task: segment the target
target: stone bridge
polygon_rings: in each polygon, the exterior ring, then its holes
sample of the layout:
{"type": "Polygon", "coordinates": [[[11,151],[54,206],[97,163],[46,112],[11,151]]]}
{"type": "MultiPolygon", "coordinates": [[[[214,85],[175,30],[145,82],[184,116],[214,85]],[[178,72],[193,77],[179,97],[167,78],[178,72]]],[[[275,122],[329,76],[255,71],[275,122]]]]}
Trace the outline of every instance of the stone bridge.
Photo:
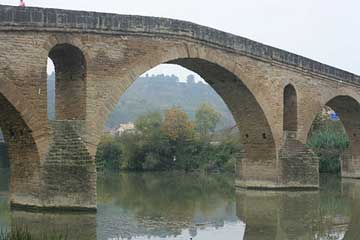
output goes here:
{"type": "Polygon", "coordinates": [[[69,209],[96,209],[96,170],[94,157],[107,117],[123,93],[141,74],[162,63],[178,64],[197,73],[207,81],[223,99],[231,111],[238,125],[245,151],[236,164],[236,185],[240,187],[279,188],[315,188],[319,187],[318,159],[305,144],[314,119],[324,106],[329,106],[338,113],[345,127],[351,143],[349,148],[342,158],[342,176],[347,177],[360,177],[360,105],[360,76],[275,48],[234,35],[184,21],[161,18],[51,9],[0,6],[0,126],[4,133],[11,163],[11,205],[16,206],[69,209]],[[56,72],[56,120],[49,122],[47,115],[47,57],[53,60],[56,72]]]}

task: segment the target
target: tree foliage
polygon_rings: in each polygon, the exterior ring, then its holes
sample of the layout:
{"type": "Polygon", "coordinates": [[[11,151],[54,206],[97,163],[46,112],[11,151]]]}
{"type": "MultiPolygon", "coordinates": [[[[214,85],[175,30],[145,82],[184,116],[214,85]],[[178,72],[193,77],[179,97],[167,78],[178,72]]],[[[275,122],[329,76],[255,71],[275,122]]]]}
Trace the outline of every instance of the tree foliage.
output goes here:
{"type": "Polygon", "coordinates": [[[161,128],[164,134],[172,141],[179,143],[179,142],[183,142],[191,140],[194,136],[194,126],[193,122],[190,121],[187,114],[182,110],[178,107],[173,107],[166,111],[164,121],[161,128]]]}
{"type": "Polygon", "coordinates": [[[135,124],[136,129],[142,133],[144,135],[148,135],[152,132],[157,129],[160,129],[162,122],[162,117],[160,113],[158,112],[150,112],[150,113],[143,115],[136,119],[135,124]]]}
{"type": "Polygon", "coordinates": [[[105,167],[103,168],[119,169],[120,167],[120,163],[122,155],[122,148],[120,142],[112,136],[108,134],[107,134],[102,137],[100,144],[98,146],[96,155],[97,163],[100,168],[105,167]]]}
{"type": "MultiPolygon", "coordinates": [[[[195,123],[189,119],[188,115],[180,107],[172,107],[166,111],[163,118],[159,112],[151,112],[139,117],[135,122],[135,131],[126,132],[118,136],[112,137],[106,136],[102,141],[98,148],[97,159],[98,165],[103,161],[113,163],[108,163],[101,165],[108,169],[137,170],[179,170],[192,171],[196,170],[209,171],[234,170],[229,165],[234,166],[235,159],[240,148],[238,141],[225,141],[215,144],[207,140],[205,141],[195,129],[195,123]],[[113,155],[117,150],[118,156],[113,155]],[[109,151],[113,146],[115,150],[109,151]]],[[[203,114],[207,120],[215,117],[206,115],[216,115],[216,112],[211,110],[207,105],[203,114]]],[[[213,128],[214,120],[211,120],[213,125],[206,123],[207,135],[213,128]]]]}
{"type": "Polygon", "coordinates": [[[195,114],[195,125],[196,130],[200,135],[202,138],[206,138],[210,135],[209,134],[214,132],[217,125],[221,117],[221,114],[216,111],[215,110],[212,106],[206,103],[203,103],[197,110],[195,114]]]}

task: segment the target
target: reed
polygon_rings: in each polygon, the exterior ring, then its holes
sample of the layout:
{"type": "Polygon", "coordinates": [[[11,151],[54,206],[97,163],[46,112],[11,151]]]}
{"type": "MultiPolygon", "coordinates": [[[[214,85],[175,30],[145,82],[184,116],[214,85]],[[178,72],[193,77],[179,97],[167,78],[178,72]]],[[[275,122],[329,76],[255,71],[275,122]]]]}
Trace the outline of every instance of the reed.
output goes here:
{"type": "Polygon", "coordinates": [[[28,228],[22,227],[16,227],[11,230],[4,230],[0,231],[0,240],[67,240],[67,236],[62,234],[50,233],[52,234],[45,233],[41,233],[33,234],[28,228]]]}
{"type": "Polygon", "coordinates": [[[312,130],[309,137],[307,144],[320,158],[320,164],[319,168],[320,172],[335,173],[340,173],[340,157],[343,152],[349,147],[349,140],[347,135],[340,121],[324,121],[317,128],[312,130]]]}

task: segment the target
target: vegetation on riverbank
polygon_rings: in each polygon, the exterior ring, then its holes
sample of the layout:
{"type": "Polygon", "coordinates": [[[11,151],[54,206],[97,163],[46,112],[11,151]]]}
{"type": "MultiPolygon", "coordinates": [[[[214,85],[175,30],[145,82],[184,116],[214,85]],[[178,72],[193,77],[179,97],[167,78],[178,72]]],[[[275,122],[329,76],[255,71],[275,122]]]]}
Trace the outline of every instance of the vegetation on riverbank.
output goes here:
{"type": "Polygon", "coordinates": [[[309,138],[307,143],[310,148],[319,156],[320,160],[319,171],[322,173],[339,173],[341,168],[340,158],[342,153],[349,147],[349,140],[341,121],[339,120],[330,120],[319,115],[318,115],[315,120],[311,130],[309,138]]]}
{"type": "Polygon", "coordinates": [[[163,116],[158,112],[149,113],[138,118],[135,123],[135,130],[127,131],[118,136],[106,135],[102,140],[98,147],[96,158],[99,169],[147,171],[162,170],[207,171],[234,171],[235,160],[242,150],[238,138],[234,136],[230,136],[219,141],[214,140],[214,133],[216,125],[220,119],[220,115],[209,104],[203,104],[197,109],[194,120],[190,120],[187,113],[178,107],[174,107],[167,110],[163,116]]]}
{"type": "MultiPolygon", "coordinates": [[[[125,132],[118,136],[105,135],[99,145],[96,158],[99,169],[144,171],[171,170],[198,171],[234,171],[235,160],[240,157],[242,149],[238,132],[215,133],[215,128],[221,116],[208,104],[203,104],[196,111],[194,120],[191,120],[185,111],[178,107],[174,107],[167,110],[164,115],[158,112],[149,113],[139,117],[136,121],[134,130],[125,132]]],[[[319,172],[324,173],[340,173],[340,159],[341,155],[349,146],[348,137],[340,120],[331,120],[320,113],[316,118],[310,132],[307,144],[320,158],[319,172]]]]}

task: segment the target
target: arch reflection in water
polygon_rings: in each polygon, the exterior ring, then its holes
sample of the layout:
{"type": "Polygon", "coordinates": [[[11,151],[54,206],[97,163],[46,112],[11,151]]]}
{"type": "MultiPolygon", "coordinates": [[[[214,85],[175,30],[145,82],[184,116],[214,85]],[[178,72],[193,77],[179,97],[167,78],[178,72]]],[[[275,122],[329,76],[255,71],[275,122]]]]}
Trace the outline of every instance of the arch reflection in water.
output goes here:
{"type": "Polygon", "coordinates": [[[357,179],[348,179],[344,178],[346,179],[342,179],[342,192],[343,196],[347,198],[351,205],[351,210],[349,214],[350,216],[350,223],[348,227],[348,230],[345,235],[343,239],[346,240],[352,240],[359,239],[360,233],[360,228],[359,230],[360,222],[360,200],[359,202],[360,196],[360,181],[357,179]]]}
{"type": "Polygon", "coordinates": [[[337,239],[335,240],[345,239],[356,240],[360,233],[358,228],[351,234],[351,225],[359,226],[359,221],[360,212],[355,212],[354,217],[349,218],[350,212],[360,208],[348,204],[349,194],[344,194],[344,186],[349,192],[360,191],[360,181],[358,186],[349,186],[342,184],[338,178],[322,176],[322,191],[304,192],[286,192],[243,190],[236,190],[237,216],[246,223],[244,239],[249,240],[257,239],[268,240],[313,239],[320,240],[337,239]]]}
{"type": "Polygon", "coordinates": [[[333,176],[321,176],[321,191],[303,192],[283,192],[275,191],[235,190],[232,184],[233,178],[222,175],[204,176],[168,173],[120,173],[98,178],[98,191],[99,205],[97,214],[75,214],[13,212],[8,211],[7,195],[0,196],[0,227],[14,227],[23,224],[36,234],[52,231],[69,234],[68,240],[79,239],[90,239],[105,240],[122,239],[143,240],[147,239],[158,240],[169,239],[176,240],[180,239],[209,240],[225,239],[230,240],[252,239],[261,240],[292,240],[296,239],[307,240],[358,240],[360,220],[360,180],[341,180],[333,176]]]}
{"type": "Polygon", "coordinates": [[[319,218],[319,196],[316,192],[304,193],[294,192],[263,192],[247,190],[237,190],[237,211],[238,217],[244,220],[246,224],[245,239],[262,239],[266,240],[285,239],[313,239],[310,237],[315,235],[314,232],[316,228],[310,220],[319,218]]]}

